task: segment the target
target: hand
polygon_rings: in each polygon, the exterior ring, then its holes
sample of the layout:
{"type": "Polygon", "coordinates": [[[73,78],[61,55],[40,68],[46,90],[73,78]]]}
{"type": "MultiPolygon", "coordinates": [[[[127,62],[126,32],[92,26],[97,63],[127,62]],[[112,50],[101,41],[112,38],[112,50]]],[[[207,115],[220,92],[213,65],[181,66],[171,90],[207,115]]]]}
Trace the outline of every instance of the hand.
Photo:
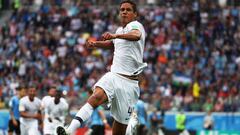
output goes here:
{"type": "Polygon", "coordinates": [[[116,34],[112,34],[108,32],[107,32],[103,34],[102,33],[102,38],[105,40],[115,39],[116,38],[116,34]]]}
{"type": "Polygon", "coordinates": [[[35,119],[41,120],[42,119],[42,115],[41,114],[37,114],[32,117],[35,119]]]}
{"type": "Polygon", "coordinates": [[[52,120],[49,116],[48,120],[51,124],[52,122],[52,120]]]}
{"type": "Polygon", "coordinates": [[[88,40],[85,45],[86,45],[87,48],[95,48],[96,41],[94,41],[88,40]]]}
{"type": "Polygon", "coordinates": [[[60,118],[58,117],[56,117],[54,118],[60,122],[62,122],[60,118]]]}
{"type": "Polygon", "coordinates": [[[12,119],[13,125],[16,126],[18,125],[17,121],[14,119],[12,119]]]}
{"type": "Polygon", "coordinates": [[[104,125],[105,129],[109,130],[110,129],[111,129],[110,125],[107,123],[105,124],[104,125]]]}

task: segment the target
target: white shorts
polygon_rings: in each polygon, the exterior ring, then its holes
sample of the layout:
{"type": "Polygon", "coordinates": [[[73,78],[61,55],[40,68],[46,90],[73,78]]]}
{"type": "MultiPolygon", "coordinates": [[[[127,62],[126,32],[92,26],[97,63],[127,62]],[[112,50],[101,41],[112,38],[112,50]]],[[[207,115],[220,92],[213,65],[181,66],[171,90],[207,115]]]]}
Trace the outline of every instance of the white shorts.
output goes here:
{"type": "Polygon", "coordinates": [[[57,122],[57,121],[53,119],[52,122],[49,122],[48,119],[44,119],[44,124],[43,131],[44,135],[46,134],[50,134],[53,135],[55,132],[57,127],[59,126],[63,126],[64,124],[60,122],[57,122]]]}
{"type": "Polygon", "coordinates": [[[44,119],[43,130],[44,135],[47,134],[53,134],[54,132],[54,128],[52,123],[51,123],[46,119],[44,119]]]}
{"type": "Polygon", "coordinates": [[[132,111],[139,97],[140,93],[138,82],[139,81],[129,79],[115,73],[109,72],[108,72],[95,84],[93,88],[95,89],[97,86],[103,89],[105,92],[108,98],[108,101],[111,105],[111,113],[114,119],[119,122],[127,125],[132,111]]]}
{"type": "Polygon", "coordinates": [[[21,123],[20,125],[21,135],[40,135],[40,133],[38,129],[38,124],[35,122],[30,122],[28,123],[21,123]]]}

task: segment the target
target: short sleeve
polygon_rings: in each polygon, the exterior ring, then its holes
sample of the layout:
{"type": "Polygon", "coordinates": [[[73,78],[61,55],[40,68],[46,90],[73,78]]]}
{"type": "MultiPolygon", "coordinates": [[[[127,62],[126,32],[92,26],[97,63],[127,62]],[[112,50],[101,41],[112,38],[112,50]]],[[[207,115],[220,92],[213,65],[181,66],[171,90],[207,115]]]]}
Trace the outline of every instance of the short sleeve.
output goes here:
{"type": "Polygon", "coordinates": [[[63,105],[64,110],[66,110],[67,111],[69,107],[69,106],[65,101],[63,105]]]}
{"type": "Polygon", "coordinates": [[[41,100],[39,99],[36,100],[39,102],[37,102],[39,110],[41,110],[41,100]]]}
{"type": "Polygon", "coordinates": [[[127,25],[127,27],[129,31],[134,30],[141,30],[140,27],[139,23],[138,23],[135,21],[130,23],[127,25]]]}
{"type": "Polygon", "coordinates": [[[24,100],[20,100],[19,109],[20,113],[21,111],[25,111],[25,107],[23,101],[24,100]]]}
{"type": "Polygon", "coordinates": [[[9,105],[10,108],[14,107],[13,106],[13,98],[10,99],[12,100],[10,100],[8,105],[9,105]]]}

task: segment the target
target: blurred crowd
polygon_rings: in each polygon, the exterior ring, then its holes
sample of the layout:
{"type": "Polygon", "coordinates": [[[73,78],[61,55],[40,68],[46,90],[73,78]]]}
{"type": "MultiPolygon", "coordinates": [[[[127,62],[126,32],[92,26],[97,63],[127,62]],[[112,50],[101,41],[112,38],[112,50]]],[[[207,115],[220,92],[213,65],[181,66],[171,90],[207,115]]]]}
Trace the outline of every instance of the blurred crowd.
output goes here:
{"type": "MultiPolygon", "coordinates": [[[[222,7],[215,3],[202,0],[201,2],[197,1],[183,2],[174,6],[170,3],[164,6],[151,4],[139,7],[139,21],[144,24],[147,35],[146,45],[144,55],[144,61],[148,63],[148,67],[143,74],[143,79],[140,83],[141,89],[141,98],[148,104],[150,108],[156,108],[157,110],[176,111],[182,108],[186,111],[196,111],[235,112],[240,111],[240,30],[239,20],[240,16],[240,7],[236,6],[226,6],[222,7]]],[[[0,29],[0,99],[2,107],[7,107],[7,103],[9,99],[15,92],[16,87],[20,85],[36,84],[38,89],[39,97],[45,96],[47,87],[53,85],[57,85],[64,91],[72,109],[77,108],[87,99],[87,92],[93,85],[104,73],[110,69],[113,51],[97,49],[92,50],[86,49],[84,45],[87,39],[96,40],[101,39],[101,34],[106,31],[114,32],[118,26],[118,7],[105,5],[99,6],[92,5],[91,2],[68,1],[68,6],[63,6],[62,0],[55,0],[60,3],[43,3],[33,6],[29,2],[27,6],[20,5],[15,8],[10,18],[0,29]],[[35,8],[29,8],[31,6],[35,8]]]]}

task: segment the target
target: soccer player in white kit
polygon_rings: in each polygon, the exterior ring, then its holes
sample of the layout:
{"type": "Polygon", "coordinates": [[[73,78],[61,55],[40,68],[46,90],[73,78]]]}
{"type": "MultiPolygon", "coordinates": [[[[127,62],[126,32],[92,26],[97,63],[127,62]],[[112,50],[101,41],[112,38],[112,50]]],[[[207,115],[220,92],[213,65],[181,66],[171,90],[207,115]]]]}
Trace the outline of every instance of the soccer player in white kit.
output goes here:
{"type": "Polygon", "coordinates": [[[47,119],[47,114],[44,114],[45,108],[56,94],[56,86],[52,85],[54,86],[50,86],[48,90],[48,95],[47,95],[42,98],[41,105],[41,109],[43,112],[44,117],[43,115],[44,118],[43,121],[43,131],[45,135],[45,131],[48,130],[49,121],[47,119]]]}
{"type": "Polygon", "coordinates": [[[36,89],[34,86],[30,86],[28,89],[28,95],[20,99],[19,107],[20,115],[20,123],[21,135],[38,135],[40,134],[38,128],[38,123],[42,118],[40,109],[41,107],[41,101],[39,98],[35,97],[36,95],[36,89]]]}
{"type": "Polygon", "coordinates": [[[64,98],[62,98],[62,92],[61,90],[57,90],[54,97],[52,97],[48,98],[48,101],[46,105],[45,103],[44,110],[44,126],[43,131],[44,135],[53,135],[56,133],[54,133],[56,129],[57,126],[63,126],[65,123],[65,118],[68,113],[68,104],[64,98]]]}
{"type": "Polygon", "coordinates": [[[48,90],[48,95],[47,95],[42,98],[41,105],[43,111],[45,107],[47,104],[48,104],[52,97],[53,98],[55,96],[56,92],[56,86],[51,86],[48,90]]]}
{"type": "Polygon", "coordinates": [[[137,11],[136,4],[129,0],[124,0],[120,5],[120,10],[119,14],[121,22],[121,26],[117,30],[115,34],[107,32],[102,35],[103,41],[87,41],[86,45],[90,48],[114,48],[114,53],[113,60],[110,72],[108,72],[94,85],[93,90],[93,94],[88,98],[87,102],[78,112],[67,129],[63,127],[58,127],[57,130],[58,135],[62,135],[73,134],[76,129],[80,127],[80,125],[90,117],[94,109],[100,105],[107,102],[111,104],[111,113],[114,119],[113,128],[113,135],[119,135],[132,134],[130,133],[126,133],[126,130],[131,114],[140,94],[138,82],[139,75],[147,65],[146,63],[143,63],[143,54],[145,42],[145,32],[144,28],[142,24],[136,20],[137,15],[137,11]]]}
{"type": "Polygon", "coordinates": [[[44,114],[45,108],[54,97],[56,93],[56,86],[50,86],[48,89],[48,95],[47,95],[42,98],[41,105],[41,109],[43,113],[43,119],[44,117],[43,122],[43,132],[45,135],[45,131],[48,129],[49,121],[47,119],[47,115],[44,114]]]}

